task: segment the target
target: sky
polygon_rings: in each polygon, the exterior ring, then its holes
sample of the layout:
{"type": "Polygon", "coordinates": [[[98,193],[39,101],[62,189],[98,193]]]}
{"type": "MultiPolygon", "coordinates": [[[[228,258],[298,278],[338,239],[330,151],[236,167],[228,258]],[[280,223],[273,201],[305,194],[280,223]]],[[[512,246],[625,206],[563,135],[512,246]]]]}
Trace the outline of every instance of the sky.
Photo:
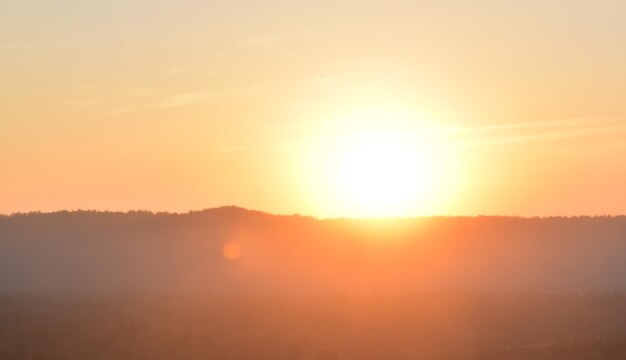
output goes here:
{"type": "Polygon", "coordinates": [[[279,214],[297,213],[322,217],[382,215],[466,215],[491,214],[527,216],[625,214],[626,206],[626,2],[619,0],[574,1],[414,1],[332,0],[134,1],[4,0],[0,7],[0,213],[70,209],[185,211],[232,204],[279,214]],[[387,172],[407,181],[401,182],[376,177],[387,172]],[[362,148],[363,139],[382,147],[362,148]]]}

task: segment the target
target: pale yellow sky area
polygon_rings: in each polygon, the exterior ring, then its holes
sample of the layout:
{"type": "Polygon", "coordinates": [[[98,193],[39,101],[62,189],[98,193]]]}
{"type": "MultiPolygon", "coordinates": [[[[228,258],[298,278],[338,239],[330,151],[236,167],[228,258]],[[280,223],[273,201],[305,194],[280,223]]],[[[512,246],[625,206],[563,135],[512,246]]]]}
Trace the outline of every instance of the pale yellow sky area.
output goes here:
{"type": "Polygon", "coordinates": [[[285,1],[129,1],[9,0],[0,2],[0,212],[71,209],[185,211],[232,204],[276,213],[299,213],[317,216],[450,215],[502,214],[530,216],[626,213],[626,2],[619,0],[575,1],[285,1]]]}

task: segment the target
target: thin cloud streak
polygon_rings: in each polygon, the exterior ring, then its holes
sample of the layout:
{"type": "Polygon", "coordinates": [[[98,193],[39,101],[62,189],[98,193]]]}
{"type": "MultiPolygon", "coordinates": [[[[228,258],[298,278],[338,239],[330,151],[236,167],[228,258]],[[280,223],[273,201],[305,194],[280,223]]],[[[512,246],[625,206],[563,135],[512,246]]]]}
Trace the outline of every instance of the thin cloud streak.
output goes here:
{"type": "Polygon", "coordinates": [[[281,44],[285,40],[286,36],[282,34],[269,34],[267,35],[259,36],[248,39],[243,41],[243,44],[248,46],[255,47],[270,47],[275,46],[281,44]]]}
{"type": "Polygon", "coordinates": [[[58,42],[53,42],[31,43],[18,44],[8,45],[0,45],[0,52],[5,52],[23,50],[54,47],[54,46],[67,44],[67,41],[56,41],[58,42]]]}
{"type": "Polygon", "coordinates": [[[522,122],[506,124],[493,124],[473,127],[463,126],[432,127],[428,129],[436,132],[463,133],[484,134],[504,132],[525,131],[551,131],[553,129],[557,131],[577,126],[581,126],[586,128],[590,127],[594,127],[592,123],[602,122],[603,123],[612,123],[616,121],[625,121],[626,118],[616,117],[614,118],[580,118],[553,120],[539,121],[522,122]]]}
{"type": "Polygon", "coordinates": [[[252,147],[250,146],[232,146],[228,147],[222,147],[217,149],[217,152],[222,153],[234,153],[247,151],[252,149],[252,147]]]}
{"type": "Polygon", "coordinates": [[[164,71],[172,75],[177,75],[191,71],[194,67],[194,65],[186,65],[184,66],[173,66],[165,68],[164,71]]]}
{"type": "Polygon", "coordinates": [[[255,92],[258,88],[255,86],[249,86],[236,89],[210,92],[194,92],[175,94],[161,99],[155,103],[153,107],[155,108],[176,107],[189,105],[201,102],[212,98],[216,98],[234,96],[238,96],[243,94],[255,92]]]}
{"type": "MultiPolygon", "coordinates": [[[[502,125],[489,125],[477,127],[432,127],[423,129],[419,132],[401,133],[393,135],[402,138],[410,138],[421,137],[428,138],[439,135],[457,135],[462,136],[449,142],[455,147],[473,147],[492,146],[540,142],[557,141],[565,139],[581,137],[591,137],[622,132],[626,131],[626,118],[607,118],[583,119],[579,118],[549,121],[537,121],[517,123],[502,125]],[[604,125],[596,126],[590,122],[604,121],[604,125]],[[533,133],[522,133],[529,130],[533,133]]],[[[233,146],[219,148],[215,151],[222,153],[230,153],[248,151],[260,148],[270,147],[267,143],[265,146],[233,146]]],[[[293,151],[293,145],[289,146],[273,144],[271,147],[279,148],[289,148],[293,151]]]]}
{"type": "Polygon", "coordinates": [[[162,99],[157,102],[154,107],[158,108],[169,107],[175,107],[188,105],[200,102],[209,98],[220,97],[230,95],[226,92],[197,92],[195,93],[185,93],[172,95],[168,97],[162,99]]]}
{"type": "Polygon", "coordinates": [[[432,135],[444,135],[459,136],[456,140],[465,146],[470,145],[486,145],[556,140],[573,137],[590,136],[626,130],[626,118],[581,118],[544,121],[537,121],[506,124],[489,125],[474,127],[453,126],[445,127],[428,127],[422,131],[432,135]]]}
{"type": "Polygon", "coordinates": [[[485,139],[481,139],[465,143],[465,145],[492,145],[537,142],[554,141],[571,138],[586,137],[590,137],[624,131],[626,130],[626,124],[617,124],[613,125],[609,125],[596,127],[584,127],[580,128],[559,130],[529,134],[516,134],[492,136],[485,139]]]}

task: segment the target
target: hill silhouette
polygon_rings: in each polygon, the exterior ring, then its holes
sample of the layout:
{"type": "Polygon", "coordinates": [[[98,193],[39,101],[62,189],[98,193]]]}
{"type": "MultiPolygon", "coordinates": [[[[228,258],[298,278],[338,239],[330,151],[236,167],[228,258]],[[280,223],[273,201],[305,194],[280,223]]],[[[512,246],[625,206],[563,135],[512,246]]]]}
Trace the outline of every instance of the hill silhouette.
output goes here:
{"type": "Polygon", "coordinates": [[[153,292],[165,293],[198,292],[231,293],[245,292],[310,294],[319,293],[405,293],[425,291],[462,291],[496,293],[527,292],[557,293],[626,292],[626,217],[523,218],[507,217],[433,217],[374,220],[337,219],[321,220],[296,215],[280,216],[234,207],[224,207],[182,214],[156,213],[138,211],[125,213],[87,211],[17,214],[0,217],[0,292],[96,292],[130,293],[153,292]],[[227,259],[223,253],[223,246],[230,241],[236,243],[242,253],[237,259],[227,259]]]}
{"type": "Polygon", "coordinates": [[[493,217],[437,217],[373,220],[338,219],[322,220],[299,216],[279,216],[233,207],[226,207],[182,214],[139,212],[124,213],[85,211],[0,215],[0,359],[26,359],[316,359],[561,360],[624,359],[626,355],[626,277],[626,217],[535,218],[493,217]]]}

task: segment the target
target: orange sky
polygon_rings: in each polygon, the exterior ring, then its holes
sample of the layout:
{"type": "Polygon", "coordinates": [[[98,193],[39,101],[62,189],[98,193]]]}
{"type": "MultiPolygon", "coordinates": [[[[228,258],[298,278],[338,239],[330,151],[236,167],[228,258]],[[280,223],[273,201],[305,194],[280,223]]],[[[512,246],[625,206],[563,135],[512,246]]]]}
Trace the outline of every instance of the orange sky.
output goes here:
{"type": "Polygon", "coordinates": [[[391,134],[389,138],[406,144],[419,155],[401,161],[416,172],[416,195],[393,211],[393,215],[460,214],[557,215],[626,213],[626,3],[620,0],[578,1],[442,1],[427,5],[412,1],[132,1],[81,2],[65,0],[33,1],[8,0],[0,6],[0,213],[37,210],[83,209],[184,211],[231,204],[278,213],[297,213],[324,216],[367,216],[358,203],[342,199],[341,190],[361,185],[353,178],[337,178],[345,148],[364,134],[391,134]]]}

